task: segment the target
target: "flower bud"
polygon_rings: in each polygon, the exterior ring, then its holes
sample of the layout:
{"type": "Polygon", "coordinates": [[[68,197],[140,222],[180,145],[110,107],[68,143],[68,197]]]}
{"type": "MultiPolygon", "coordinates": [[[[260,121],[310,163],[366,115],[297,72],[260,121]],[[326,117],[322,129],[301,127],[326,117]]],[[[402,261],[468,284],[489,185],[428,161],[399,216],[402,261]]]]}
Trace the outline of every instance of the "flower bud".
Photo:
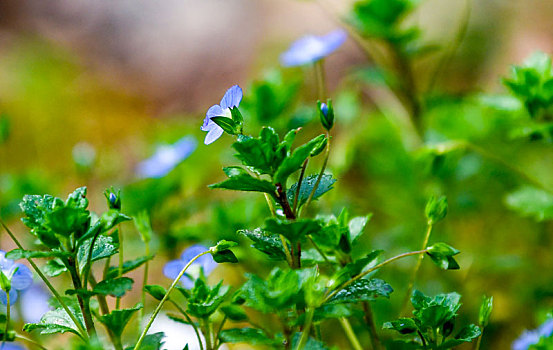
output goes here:
{"type": "Polygon", "coordinates": [[[334,112],[332,104],[332,102],[329,98],[326,103],[318,101],[318,107],[321,123],[325,129],[331,131],[329,130],[333,127],[334,119],[334,112]]]}
{"type": "Polygon", "coordinates": [[[107,200],[107,204],[110,209],[121,210],[121,204],[120,191],[115,192],[115,191],[112,186],[112,188],[104,191],[104,194],[107,200]]]}

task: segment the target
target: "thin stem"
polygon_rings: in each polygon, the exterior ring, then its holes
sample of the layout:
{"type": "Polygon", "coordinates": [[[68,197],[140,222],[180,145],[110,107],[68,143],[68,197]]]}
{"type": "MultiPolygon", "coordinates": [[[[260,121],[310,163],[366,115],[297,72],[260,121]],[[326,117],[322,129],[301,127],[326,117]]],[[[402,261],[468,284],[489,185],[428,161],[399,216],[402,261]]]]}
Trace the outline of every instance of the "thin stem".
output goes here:
{"type": "Polygon", "coordinates": [[[297,212],[298,202],[300,191],[302,183],[306,169],[309,159],[308,157],[304,162],[302,166],[295,193],[293,205],[292,210],[296,215],[297,217],[297,212]]]}
{"type": "Polygon", "coordinates": [[[390,263],[405,257],[426,253],[427,249],[424,250],[416,251],[400,254],[389,259],[357,275],[351,279],[341,285],[333,291],[326,296],[323,303],[328,301],[340,291],[355,281],[373,272],[390,263]]]}
{"type": "Polygon", "coordinates": [[[343,317],[338,319],[342,327],[354,350],[363,350],[363,348],[360,343],[355,334],[347,318],[343,317]]]}
{"type": "Polygon", "coordinates": [[[483,327],[481,333],[476,342],[475,344],[474,342],[473,350],[479,350],[480,348],[481,342],[483,335],[484,329],[483,327]]]}
{"type": "Polygon", "coordinates": [[[325,156],[324,161],[314,186],[305,204],[302,208],[302,210],[304,210],[308,207],[312,200],[320,183],[328,162],[330,151],[330,136],[328,131],[326,132],[327,142],[325,152],[325,156]]]}
{"type": "Polygon", "coordinates": [[[108,256],[106,260],[103,272],[103,276],[102,280],[105,280],[109,271],[111,259],[111,256],[108,256]]]}
{"type": "MultiPolygon", "coordinates": [[[[141,298],[142,305],[145,305],[146,293],[144,288],[147,284],[148,280],[149,266],[149,261],[148,259],[145,263],[143,275],[141,298]]],[[[150,255],[150,251],[149,242],[145,241],[145,254],[147,257],[150,255]]],[[[142,320],[144,312],[142,307],[139,314],[139,319],[142,320]]]]}
{"type": "Polygon", "coordinates": [[[443,71],[446,66],[450,63],[467,33],[470,17],[472,10],[472,0],[465,0],[465,7],[458,30],[454,39],[451,44],[446,50],[442,56],[435,69],[430,79],[427,89],[427,93],[432,93],[440,75],[443,71]]]}
{"type": "Polygon", "coordinates": [[[206,251],[199,254],[189,261],[187,265],[182,269],[167,291],[165,295],[161,301],[160,301],[149,320],[145,328],[141,334],[136,344],[133,349],[135,350],[139,349],[145,337],[147,332],[150,328],[153,322],[159,313],[163,305],[168,299],[170,294],[177,284],[186,271],[191,265],[195,260],[204,255],[210,253],[210,249],[206,251]]]}
{"type": "Polygon", "coordinates": [[[204,324],[205,333],[206,345],[206,349],[208,350],[212,350],[212,340],[210,324],[207,318],[203,320],[204,324]]]}
{"type": "MultiPolygon", "coordinates": [[[[408,305],[410,298],[416,279],[419,270],[421,266],[422,262],[424,258],[424,254],[421,254],[418,258],[414,269],[413,270],[412,274],[402,305],[400,309],[400,314],[404,314],[408,305]]],[[[426,249],[429,241],[433,226],[429,223],[423,240],[422,249],[426,249]]]]}
{"type": "Polygon", "coordinates": [[[227,319],[227,316],[225,315],[222,321],[219,326],[217,331],[214,335],[214,349],[218,349],[220,342],[219,336],[227,319]]]}
{"type": "MultiPolygon", "coordinates": [[[[121,227],[121,225],[119,225],[119,231],[118,229],[119,237],[119,260],[118,273],[118,277],[121,278],[123,274],[124,255],[123,252],[123,233],[121,227]]],[[[120,309],[121,297],[117,297],[116,299],[116,303],[115,307],[116,309],[120,309]]]]}
{"type": "Polygon", "coordinates": [[[308,238],[310,242],[321,256],[322,256],[326,263],[331,264],[331,263],[327,257],[317,244],[314,241],[311,235],[307,235],[307,239],[308,238]]]}
{"type": "MultiPolygon", "coordinates": [[[[89,336],[92,336],[96,334],[95,328],[90,308],[90,297],[81,295],[82,294],[77,293],[77,300],[82,313],[86,329],[89,336]]],[[[71,258],[66,259],[66,265],[70,273],[72,280],[73,285],[75,290],[79,291],[83,289],[76,265],[75,261],[71,258]]]]}
{"type": "Polygon", "coordinates": [[[326,83],[324,67],[324,59],[320,59],[314,63],[314,67],[316,76],[317,86],[318,98],[323,102],[326,98],[326,83]]]}
{"type": "Polygon", "coordinates": [[[423,335],[420,331],[421,330],[417,330],[417,332],[422,342],[422,344],[425,350],[426,348],[427,350],[427,344],[425,339],[423,335]]]}
{"type": "Polygon", "coordinates": [[[373,314],[372,309],[369,303],[365,301],[362,304],[364,312],[365,317],[365,322],[367,323],[372,346],[374,350],[378,350],[382,349],[382,345],[377,332],[373,314]]]}
{"type": "Polygon", "coordinates": [[[171,299],[168,299],[186,319],[190,324],[193,328],[198,340],[200,350],[204,350],[203,344],[201,338],[200,333],[197,326],[192,320],[185,310],[181,308],[178,304],[171,299]]]}
{"type": "MultiPolygon", "coordinates": [[[[25,258],[43,281],[65,311],[79,330],[81,338],[86,339],[87,337],[87,333],[85,329],[81,323],[69,308],[63,300],[61,296],[45,276],[31,258],[25,258]]],[[[1,219],[0,218],[0,223],[19,249],[25,250],[21,244],[1,219]]]]}
{"type": "Polygon", "coordinates": [[[83,269],[83,289],[87,289],[88,282],[91,268],[93,250],[97,239],[100,233],[100,231],[94,235],[89,248],[87,260],[85,265],[83,269]]]}
{"type": "Polygon", "coordinates": [[[42,349],[43,350],[48,350],[48,349],[36,341],[32,339],[19,334],[15,334],[15,339],[19,339],[23,341],[27,342],[33,345],[38,348],[42,349]]]}
{"type": "Polygon", "coordinates": [[[272,216],[275,217],[276,215],[276,210],[273,203],[271,199],[267,193],[264,193],[264,196],[268,205],[270,211],[272,216]]]}
{"type": "MultiPolygon", "coordinates": [[[[291,266],[293,265],[293,260],[289,249],[284,236],[283,235],[279,235],[282,243],[286,258],[287,263],[291,266]]],[[[270,211],[273,217],[276,217],[276,211],[273,203],[271,199],[267,193],[264,193],[264,196],[268,205],[270,211]]]]}
{"type": "Polygon", "coordinates": [[[306,318],[302,332],[302,334],[299,342],[295,350],[299,350],[303,349],[309,338],[309,333],[313,319],[315,309],[311,308],[307,310],[306,314],[306,318]]]}

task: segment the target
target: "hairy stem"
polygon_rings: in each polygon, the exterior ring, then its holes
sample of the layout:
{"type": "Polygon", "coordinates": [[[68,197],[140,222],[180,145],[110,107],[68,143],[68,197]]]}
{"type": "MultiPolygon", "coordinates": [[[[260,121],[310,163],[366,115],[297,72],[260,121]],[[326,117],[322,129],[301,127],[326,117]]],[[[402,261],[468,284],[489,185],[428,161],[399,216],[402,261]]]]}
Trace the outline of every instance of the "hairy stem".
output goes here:
{"type": "Polygon", "coordinates": [[[371,343],[374,350],[378,350],[382,349],[382,345],[377,332],[373,314],[372,309],[369,303],[365,301],[362,304],[364,312],[364,317],[366,324],[367,322],[371,343]]]}
{"type": "Polygon", "coordinates": [[[305,204],[302,208],[302,210],[304,210],[308,207],[312,200],[320,183],[328,162],[330,151],[330,136],[328,130],[326,133],[327,141],[327,143],[325,149],[325,156],[322,167],[321,168],[314,186],[305,204]]]}
{"type": "MultiPolygon", "coordinates": [[[[119,256],[118,277],[121,278],[123,274],[124,255],[123,252],[123,233],[121,227],[121,225],[119,225],[119,231],[118,229],[119,237],[119,252],[118,256],[119,256]]],[[[116,299],[116,303],[115,308],[118,309],[120,308],[121,297],[117,297],[116,299]]]]}
{"type": "Polygon", "coordinates": [[[200,333],[197,326],[192,320],[186,311],[182,308],[175,302],[171,299],[168,299],[186,319],[189,324],[193,327],[195,333],[199,344],[200,350],[204,350],[204,347],[201,338],[200,333]]]}
{"type": "MultiPolygon", "coordinates": [[[[158,304],[152,315],[149,320],[145,328],[141,334],[136,344],[133,349],[135,350],[139,349],[145,337],[153,322],[159,313],[164,304],[168,299],[170,294],[186,271],[192,264],[196,260],[200,257],[206,254],[208,254],[211,252],[208,250],[197,255],[192,259],[188,263],[180,272],[167,291],[163,298],[158,304]]],[[[206,335],[206,339],[208,338],[206,335]]]]}
{"type": "Polygon", "coordinates": [[[300,191],[302,183],[306,169],[309,159],[308,157],[304,162],[302,166],[295,193],[292,211],[297,217],[297,212],[298,202],[300,191]]]}
{"type": "MultiPolygon", "coordinates": [[[[80,308],[83,315],[84,320],[86,329],[89,336],[95,336],[96,332],[94,325],[90,308],[90,297],[84,296],[77,292],[76,296],[80,308]]],[[[67,266],[71,276],[74,288],[77,291],[83,290],[83,288],[77,269],[75,261],[71,257],[66,260],[66,266],[67,266]]]]}
{"type": "MultiPolygon", "coordinates": [[[[87,339],[87,333],[85,329],[81,323],[63,300],[61,296],[34,262],[31,258],[26,258],[26,259],[48,288],[52,293],[61,306],[68,315],[79,330],[81,338],[87,339]]],[[[25,250],[21,244],[1,219],[0,218],[0,223],[19,249],[25,250]]]]}
{"type": "Polygon", "coordinates": [[[311,308],[309,308],[306,313],[306,317],[301,336],[300,340],[297,345],[296,350],[300,350],[303,349],[306,344],[308,339],[309,339],[309,334],[315,310],[311,308]]]}
{"type": "Polygon", "coordinates": [[[16,333],[15,338],[26,342],[31,344],[36,347],[43,350],[47,350],[47,348],[36,341],[32,339],[16,333]]]}

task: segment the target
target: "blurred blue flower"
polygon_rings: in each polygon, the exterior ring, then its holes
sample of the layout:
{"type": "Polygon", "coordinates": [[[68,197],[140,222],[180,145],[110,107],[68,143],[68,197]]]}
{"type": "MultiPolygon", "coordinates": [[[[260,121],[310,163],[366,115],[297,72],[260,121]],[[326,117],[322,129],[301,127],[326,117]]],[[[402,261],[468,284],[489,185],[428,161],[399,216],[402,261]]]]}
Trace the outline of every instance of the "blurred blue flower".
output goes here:
{"type": "Polygon", "coordinates": [[[204,142],[206,145],[210,144],[219,138],[224,133],[223,129],[210,119],[217,116],[231,118],[231,113],[230,109],[234,107],[238,107],[243,96],[243,91],[237,84],[227,90],[219,105],[214,105],[208,109],[201,130],[209,132],[208,133],[205,138],[204,142]]]}
{"type": "Polygon", "coordinates": [[[345,31],[341,29],[337,29],[323,36],[308,35],[301,38],[294,42],[287,51],[283,53],[280,57],[281,64],[286,67],[296,66],[313,63],[327,56],[334,51],[345,42],[347,35],[345,31]]]}
{"type": "MultiPolygon", "coordinates": [[[[205,254],[197,259],[187,270],[180,281],[183,286],[189,289],[193,287],[195,281],[200,275],[202,270],[205,276],[209,275],[211,272],[217,265],[211,254],[205,254]]],[[[168,262],[164,267],[163,272],[165,276],[173,280],[177,278],[181,270],[197,255],[208,250],[209,249],[201,245],[193,245],[183,251],[180,259],[168,262]]]]}
{"type": "Polygon", "coordinates": [[[26,323],[38,323],[44,314],[53,308],[49,305],[50,295],[41,285],[34,283],[33,285],[21,293],[20,301],[23,320],[26,323]]]}
{"type": "Polygon", "coordinates": [[[192,136],[185,136],[172,145],[162,145],[157,147],[155,154],[151,157],[138,164],[136,171],[139,178],[160,178],[166,175],[191,154],[195,150],[197,142],[192,136]]]}
{"type": "Polygon", "coordinates": [[[524,331],[520,337],[515,340],[512,344],[512,350],[527,350],[532,345],[537,344],[542,337],[549,337],[553,335],[553,318],[546,321],[537,328],[537,329],[529,331],[528,330],[524,331]]]}
{"type": "MultiPolygon", "coordinates": [[[[22,291],[30,287],[33,281],[32,273],[28,267],[20,263],[16,263],[12,260],[5,258],[5,252],[0,250],[0,268],[5,275],[6,275],[11,282],[11,288],[9,292],[10,298],[10,305],[16,302],[18,295],[18,291],[22,291]]],[[[0,290],[0,302],[7,306],[7,295],[4,290],[0,290]]]]}
{"type": "Polygon", "coordinates": [[[3,342],[1,343],[0,344],[0,350],[25,350],[27,349],[18,343],[10,342],[3,342]]]}

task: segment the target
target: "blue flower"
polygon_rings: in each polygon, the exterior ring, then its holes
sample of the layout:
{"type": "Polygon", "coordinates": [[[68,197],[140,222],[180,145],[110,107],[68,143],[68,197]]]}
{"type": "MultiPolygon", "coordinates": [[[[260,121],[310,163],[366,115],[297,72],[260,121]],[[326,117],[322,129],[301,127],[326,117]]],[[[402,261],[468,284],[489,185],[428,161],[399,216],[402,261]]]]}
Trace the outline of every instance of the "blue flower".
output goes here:
{"type": "MultiPolygon", "coordinates": [[[[11,287],[9,292],[10,298],[10,305],[16,302],[18,295],[18,291],[22,291],[30,287],[33,281],[32,273],[28,267],[20,263],[16,263],[12,260],[5,258],[5,252],[0,250],[0,268],[6,277],[7,276],[11,283],[11,287]]],[[[0,290],[0,302],[7,306],[7,295],[4,290],[0,290]]]]}
{"type": "Polygon", "coordinates": [[[527,330],[523,332],[523,334],[512,343],[512,350],[527,350],[530,346],[538,343],[542,337],[549,337],[553,335],[553,318],[546,321],[536,329],[529,331],[527,330]]]}
{"type": "Polygon", "coordinates": [[[18,343],[10,342],[3,342],[1,343],[0,344],[0,350],[25,350],[27,349],[18,343]]]}
{"type": "Polygon", "coordinates": [[[146,160],[138,164],[136,171],[139,178],[160,178],[166,175],[191,154],[196,149],[196,140],[191,136],[185,136],[172,145],[164,145],[158,146],[154,155],[146,160]]]}
{"type": "Polygon", "coordinates": [[[323,36],[308,35],[301,38],[294,42],[287,51],[283,53],[280,57],[281,64],[286,67],[296,66],[313,63],[329,55],[345,42],[347,35],[345,31],[340,29],[331,32],[323,36]]]}
{"type": "Polygon", "coordinates": [[[50,294],[40,285],[35,283],[30,287],[21,293],[20,301],[21,305],[21,311],[24,322],[29,323],[38,323],[42,317],[45,313],[52,309],[49,304],[50,294]]]}
{"type": "Polygon", "coordinates": [[[230,109],[234,107],[238,107],[243,97],[243,91],[238,85],[234,85],[226,91],[219,105],[214,105],[208,109],[201,130],[208,132],[205,138],[204,142],[206,145],[210,144],[219,138],[224,133],[223,129],[210,119],[213,117],[224,117],[231,118],[231,113],[230,109]]]}
{"type": "MultiPolygon", "coordinates": [[[[189,289],[194,286],[194,282],[200,275],[202,270],[206,277],[217,265],[211,254],[205,254],[199,258],[191,265],[183,276],[180,281],[183,286],[189,289]]],[[[183,251],[180,259],[168,262],[164,267],[163,272],[165,276],[174,280],[177,278],[180,272],[188,263],[192,259],[199,254],[208,250],[207,248],[201,245],[193,245],[183,251]]]]}

